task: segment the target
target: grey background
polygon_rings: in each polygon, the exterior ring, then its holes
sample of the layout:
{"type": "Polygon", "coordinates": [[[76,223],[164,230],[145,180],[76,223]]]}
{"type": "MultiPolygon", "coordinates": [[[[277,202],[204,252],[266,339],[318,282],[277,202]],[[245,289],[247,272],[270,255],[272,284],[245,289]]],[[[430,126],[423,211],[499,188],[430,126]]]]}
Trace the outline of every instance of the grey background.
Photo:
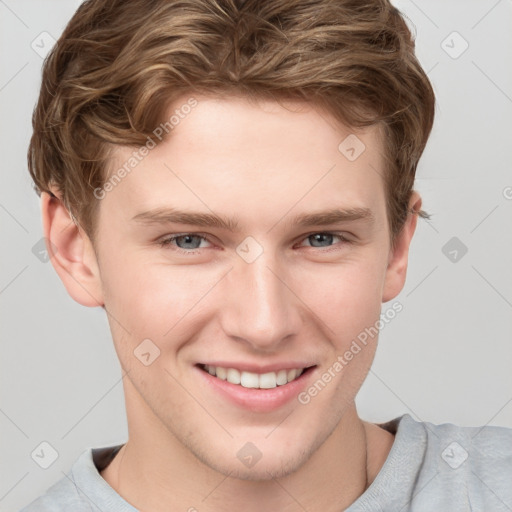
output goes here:
{"type": "MultiPolygon", "coordinates": [[[[384,421],[407,412],[418,420],[465,425],[499,425],[512,427],[512,170],[512,4],[510,0],[453,1],[404,0],[393,2],[407,15],[417,41],[417,53],[434,86],[438,102],[435,127],[420,166],[416,187],[424,197],[424,208],[433,215],[431,221],[420,220],[412,245],[407,283],[398,299],[405,308],[382,331],[375,363],[357,399],[361,417],[370,421],[384,421]],[[456,262],[451,244],[442,250],[453,236],[459,246],[456,262]],[[452,32],[457,31],[470,46],[462,55],[463,40],[452,32]],[[461,243],[468,249],[461,258],[461,243]]],[[[61,476],[85,448],[125,442],[127,432],[121,374],[103,309],[84,309],[68,296],[50,262],[42,262],[32,251],[42,237],[39,203],[26,168],[26,151],[31,131],[31,113],[38,95],[42,58],[30,45],[44,31],[57,38],[81,1],[0,0],[0,132],[2,185],[0,189],[0,218],[2,233],[2,263],[0,267],[1,343],[0,461],[0,511],[16,510],[36,497],[61,476]],[[41,468],[30,455],[44,440],[54,447],[59,457],[46,469],[41,468]]]]}

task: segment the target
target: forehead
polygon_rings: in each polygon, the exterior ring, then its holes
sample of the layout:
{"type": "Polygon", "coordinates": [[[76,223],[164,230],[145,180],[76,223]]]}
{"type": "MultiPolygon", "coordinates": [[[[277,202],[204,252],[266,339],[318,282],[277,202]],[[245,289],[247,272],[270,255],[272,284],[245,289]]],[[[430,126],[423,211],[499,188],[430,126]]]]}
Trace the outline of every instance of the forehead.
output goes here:
{"type": "MultiPolygon", "coordinates": [[[[293,215],[307,213],[306,206],[313,210],[341,207],[378,210],[384,204],[382,135],[378,125],[354,132],[316,106],[303,102],[249,101],[242,97],[223,98],[187,95],[172,103],[163,116],[165,120],[153,133],[152,137],[157,144],[146,153],[108,195],[106,203],[125,213],[125,219],[153,208],[177,207],[203,211],[236,212],[237,219],[243,219],[243,211],[250,217],[272,222],[271,216],[294,210],[293,215]],[[161,142],[158,137],[162,132],[165,136],[161,142]]],[[[134,148],[116,148],[109,170],[112,175],[132,157],[134,148]]]]}

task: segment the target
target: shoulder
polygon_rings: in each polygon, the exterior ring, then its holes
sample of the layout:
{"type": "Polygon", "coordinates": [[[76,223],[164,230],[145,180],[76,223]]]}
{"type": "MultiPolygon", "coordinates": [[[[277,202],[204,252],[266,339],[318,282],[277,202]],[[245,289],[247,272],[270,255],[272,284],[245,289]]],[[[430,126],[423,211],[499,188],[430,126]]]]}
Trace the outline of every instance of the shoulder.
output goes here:
{"type": "Polygon", "coordinates": [[[84,497],[80,495],[73,478],[72,471],[68,475],[64,476],[54,484],[46,490],[47,491],[18,512],[63,512],[72,510],[75,512],[90,512],[90,505],[84,502],[84,497]]]}
{"type": "Polygon", "coordinates": [[[131,511],[135,510],[124,501],[107,483],[98,472],[110,462],[122,445],[86,449],[76,460],[67,474],[46,490],[47,491],[18,512],[89,512],[93,509],[107,510],[114,508],[120,511],[131,511]]]}
{"type": "MultiPolygon", "coordinates": [[[[512,506],[512,428],[493,426],[467,427],[450,423],[436,424],[428,422],[416,422],[415,429],[422,428],[425,433],[425,448],[418,490],[425,485],[424,497],[432,502],[433,496],[428,490],[434,491],[434,499],[441,507],[452,502],[467,504],[467,510],[510,510],[512,506]]],[[[404,427],[411,427],[412,418],[407,415],[401,419],[405,421],[404,427]]]]}
{"type": "Polygon", "coordinates": [[[465,427],[447,423],[437,425],[427,422],[420,422],[427,434],[428,452],[431,456],[439,455],[439,462],[444,462],[440,466],[455,470],[463,467],[468,471],[498,474],[506,471],[512,478],[512,428],[493,426],[465,427]]]}

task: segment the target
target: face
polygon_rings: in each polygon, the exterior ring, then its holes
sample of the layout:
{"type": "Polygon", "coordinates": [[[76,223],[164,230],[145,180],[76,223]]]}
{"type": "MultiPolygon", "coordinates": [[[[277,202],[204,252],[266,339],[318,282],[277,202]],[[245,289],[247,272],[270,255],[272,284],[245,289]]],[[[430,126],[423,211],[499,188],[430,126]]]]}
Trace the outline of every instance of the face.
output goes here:
{"type": "MultiPolygon", "coordinates": [[[[96,253],[103,298],[120,364],[127,373],[125,391],[126,403],[137,404],[147,432],[164,432],[207,466],[239,478],[260,479],[283,476],[301,467],[340,424],[369,370],[377,346],[374,338],[348,361],[343,356],[360,333],[378,322],[382,302],[397,294],[389,283],[390,246],[384,194],[382,144],[376,127],[356,133],[366,149],[354,160],[352,152],[338,148],[352,132],[310,105],[288,104],[288,109],[272,101],[253,104],[241,98],[219,99],[196,96],[197,103],[174,127],[170,136],[150,151],[120,182],[111,187],[100,202],[96,253]],[[261,454],[261,460],[250,468],[250,461],[261,454]]],[[[111,170],[117,170],[134,154],[132,149],[117,149],[111,170]]],[[[187,96],[171,110],[187,102],[187,96]]]]}

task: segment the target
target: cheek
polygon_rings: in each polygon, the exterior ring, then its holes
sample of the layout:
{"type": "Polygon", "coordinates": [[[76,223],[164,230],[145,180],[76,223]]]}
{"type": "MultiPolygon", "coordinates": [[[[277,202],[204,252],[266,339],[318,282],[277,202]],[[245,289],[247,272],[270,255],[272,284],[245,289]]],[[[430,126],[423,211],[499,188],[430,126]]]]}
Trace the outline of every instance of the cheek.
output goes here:
{"type": "Polygon", "coordinates": [[[342,348],[367,327],[371,326],[378,320],[381,309],[381,292],[384,279],[383,263],[376,258],[368,257],[342,263],[338,265],[326,266],[316,268],[314,272],[302,272],[302,281],[300,296],[309,307],[324,323],[326,336],[335,341],[338,349],[342,348]]]}
{"type": "Polygon", "coordinates": [[[329,343],[325,348],[321,372],[318,376],[318,380],[300,397],[302,405],[310,403],[321,410],[328,409],[332,422],[340,418],[344,410],[354,399],[365,380],[374,358],[377,346],[378,336],[377,326],[381,310],[380,289],[383,279],[382,265],[376,260],[372,263],[364,264],[359,261],[352,264],[338,267],[336,271],[331,270],[325,283],[321,287],[317,279],[308,280],[311,300],[317,304],[313,309],[321,319],[325,335],[329,343]]]}
{"type": "Polygon", "coordinates": [[[212,271],[189,265],[173,266],[155,262],[143,257],[127,257],[116,259],[113,251],[112,258],[102,268],[105,301],[106,307],[112,317],[110,321],[112,328],[121,333],[127,344],[127,337],[131,338],[131,344],[137,345],[144,339],[149,338],[162,347],[172,338],[176,338],[200,313],[208,303],[205,298],[220,278],[212,271]]]}

